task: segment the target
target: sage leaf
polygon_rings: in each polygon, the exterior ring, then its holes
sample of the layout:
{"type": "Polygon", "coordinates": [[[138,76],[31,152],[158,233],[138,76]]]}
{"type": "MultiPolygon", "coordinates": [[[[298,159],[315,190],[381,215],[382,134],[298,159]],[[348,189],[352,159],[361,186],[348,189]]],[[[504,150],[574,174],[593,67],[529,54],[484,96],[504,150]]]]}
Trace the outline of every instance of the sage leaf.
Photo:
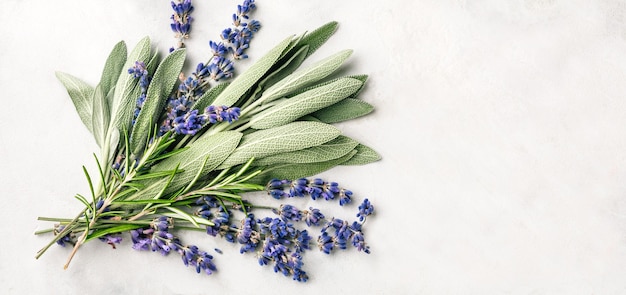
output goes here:
{"type": "Polygon", "coordinates": [[[281,153],[299,150],[326,143],[340,135],[340,131],[335,127],[327,124],[316,122],[294,122],[286,125],[258,131],[244,135],[239,145],[235,150],[218,168],[219,170],[247,162],[251,157],[260,158],[271,155],[281,153]]]}
{"type": "Polygon", "coordinates": [[[349,97],[353,98],[357,98],[364,88],[365,85],[368,79],[368,75],[354,75],[352,76],[348,76],[350,77],[361,80],[363,83],[360,89],[359,89],[349,97]]]}
{"type": "MultiPolygon", "coordinates": [[[[192,144],[188,145],[189,149],[168,158],[160,162],[152,167],[151,171],[170,171],[176,168],[183,171],[175,176],[170,183],[166,193],[175,191],[185,186],[197,176],[200,169],[202,170],[199,177],[206,176],[225,160],[233,151],[237,146],[242,138],[242,134],[235,131],[225,131],[211,135],[204,135],[199,138],[192,144]]],[[[143,190],[137,193],[137,197],[133,197],[133,199],[145,199],[154,198],[168,182],[168,179],[160,179],[160,180],[148,183],[143,190]]]]}
{"type": "Polygon", "coordinates": [[[368,114],[372,112],[374,108],[373,106],[361,100],[352,98],[347,98],[337,103],[325,108],[315,112],[312,115],[317,118],[321,121],[327,123],[335,123],[349,120],[357,118],[368,114]]]}
{"type": "Polygon", "coordinates": [[[57,78],[65,87],[81,120],[88,130],[93,134],[92,119],[91,120],[92,103],[92,99],[94,88],[78,78],[62,72],[56,72],[55,74],[57,78]]]}
{"type": "Polygon", "coordinates": [[[239,75],[215,100],[212,104],[221,106],[222,105],[231,106],[237,103],[237,102],[245,93],[249,91],[254,84],[258,82],[275,63],[289,44],[292,38],[291,36],[284,40],[262,57],[245,72],[239,75]]]}
{"type": "Polygon", "coordinates": [[[102,147],[106,140],[107,130],[109,124],[110,116],[109,104],[103,88],[102,84],[98,84],[95,89],[93,94],[92,103],[92,118],[93,134],[95,139],[98,146],[102,147]]]}
{"type": "Polygon", "coordinates": [[[354,93],[349,96],[349,97],[354,98],[356,97],[358,93],[362,90],[368,78],[368,75],[348,75],[350,76],[346,76],[329,80],[324,82],[313,85],[312,86],[304,87],[295,91],[289,95],[291,97],[313,89],[333,83],[340,79],[345,78],[351,78],[359,80],[363,83],[360,89],[358,90],[354,93]]]}
{"type": "Polygon", "coordinates": [[[103,92],[107,97],[114,88],[120,76],[125,69],[123,67],[126,62],[127,54],[127,50],[126,45],[124,41],[119,41],[114,47],[109,55],[107,59],[101,76],[100,83],[103,92]]]}
{"type": "Polygon", "coordinates": [[[150,84],[147,90],[145,102],[135,122],[131,135],[131,149],[134,154],[138,154],[142,151],[151,132],[158,119],[167,99],[171,92],[179,76],[185,60],[186,52],[184,48],[174,51],[165,58],[163,60],[157,68],[150,84]]]}
{"type": "MultiPolygon", "coordinates": [[[[109,130],[107,131],[108,135],[109,145],[109,152],[111,151],[115,151],[116,147],[117,147],[120,140],[120,134],[119,130],[115,127],[111,126],[109,130]]],[[[109,158],[107,159],[103,159],[110,162],[112,160],[115,155],[115,153],[110,153],[108,154],[109,158]]]]}
{"type": "Polygon", "coordinates": [[[331,84],[313,89],[309,91],[285,100],[270,108],[252,117],[250,122],[252,128],[259,129],[265,129],[283,125],[293,121],[303,116],[339,102],[361,87],[362,82],[356,79],[348,78],[342,78],[331,84]]]}
{"type": "Polygon", "coordinates": [[[252,183],[265,184],[272,179],[295,179],[312,176],[318,174],[350,160],[357,152],[353,150],[349,153],[339,158],[328,161],[304,164],[284,164],[271,166],[267,168],[259,175],[251,180],[252,183]]]}
{"type": "Polygon", "coordinates": [[[289,56],[299,49],[299,48],[305,46],[299,42],[303,39],[306,34],[306,31],[305,33],[298,35],[295,36],[297,37],[292,38],[289,44],[284,50],[279,59],[284,59],[284,58],[289,56]]]}
{"type": "Polygon", "coordinates": [[[328,23],[327,23],[311,32],[307,34],[299,41],[297,46],[303,46],[308,45],[309,49],[308,49],[306,57],[310,56],[313,53],[323,45],[336,31],[338,26],[338,22],[333,21],[328,23]]]}
{"type": "Polygon", "coordinates": [[[204,93],[194,104],[192,108],[193,109],[200,110],[198,111],[203,112],[205,108],[211,105],[216,98],[230,83],[229,82],[226,82],[218,84],[204,93]]]}
{"type": "Polygon", "coordinates": [[[270,86],[276,83],[295,71],[302,63],[306,57],[308,50],[308,46],[304,46],[301,48],[288,59],[278,68],[275,70],[260,82],[255,93],[261,93],[263,89],[265,89],[270,86]]]}
{"type": "MultiPolygon", "coordinates": [[[[120,132],[129,132],[130,130],[137,99],[141,91],[138,85],[138,80],[129,74],[121,74],[118,79],[115,88],[115,93],[110,107],[112,113],[110,126],[115,126],[120,132]]],[[[147,63],[152,56],[151,51],[150,38],[144,37],[130,53],[122,69],[128,69],[134,66],[136,61],[147,63]]]]}
{"type": "Polygon", "coordinates": [[[158,50],[155,50],[154,54],[152,56],[149,61],[146,65],[146,69],[147,69],[149,73],[154,73],[155,70],[159,63],[159,55],[160,57],[158,50]]]}
{"type": "Polygon", "coordinates": [[[306,115],[297,120],[300,121],[309,121],[322,122],[322,121],[311,115],[306,115]]]}
{"type": "Polygon", "coordinates": [[[265,103],[267,103],[279,98],[286,96],[295,91],[301,88],[316,82],[326,77],[338,69],[351,54],[353,50],[344,50],[315,63],[305,68],[299,70],[291,74],[272,86],[265,90],[259,100],[265,103]]]}
{"type": "Polygon", "coordinates": [[[341,164],[342,165],[362,165],[371,163],[377,161],[381,159],[380,155],[373,149],[363,144],[359,144],[355,149],[356,153],[352,158],[341,164]]]}
{"type": "Polygon", "coordinates": [[[267,157],[256,160],[252,163],[256,166],[267,166],[284,163],[311,163],[328,161],[339,158],[353,151],[355,147],[360,143],[346,136],[341,135],[336,138],[328,142],[318,146],[311,147],[306,149],[290,152],[272,155],[267,157]]]}

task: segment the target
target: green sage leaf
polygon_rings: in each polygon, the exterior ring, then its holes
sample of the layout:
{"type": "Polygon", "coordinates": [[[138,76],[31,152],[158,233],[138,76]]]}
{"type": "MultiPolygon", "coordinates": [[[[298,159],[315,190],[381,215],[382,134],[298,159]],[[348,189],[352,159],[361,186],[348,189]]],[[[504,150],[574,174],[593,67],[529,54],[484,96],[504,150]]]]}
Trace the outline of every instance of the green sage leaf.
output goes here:
{"type": "Polygon", "coordinates": [[[160,54],[159,54],[158,50],[155,50],[154,54],[153,54],[148,63],[146,63],[146,69],[147,69],[149,73],[154,73],[159,63],[159,58],[160,54]]]}
{"type": "Polygon", "coordinates": [[[274,70],[265,78],[260,82],[255,93],[261,93],[265,89],[270,86],[278,82],[292,73],[300,66],[305,59],[307,55],[308,50],[308,46],[303,46],[288,59],[278,68],[274,70]]]}
{"type": "Polygon", "coordinates": [[[279,59],[283,59],[298,50],[299,50],[300,47],[304,46],[304,45],[300,43],[302,39],[305,36],[306,32],[305,33],[298,35],[297,35],[293,38],[291,40],[289,44],[284,50],[279,59]]]}
{"type": "Polygon", "coordinates": [[[359,89],[349,97],[353,98],[357,98],[364,88],[365,85],[368,79],[368,75],[354,75],[352,76],[348,76],[350,77],[361,80],[363,83],[360,89],[359,89]]]}
{"type": "Polygon", "coordinates": [[[245,72],[241,74],[217,97],[213,103],[215,105],[222,105],[231,106],[237,103],[237,102],[245,93],[249,91],[254,84],[258,82],[275,63],[289,44],[292,38],[291,36],[280,43],[254,64],[245,72]]]}
{"type": "Polygon", "coordinates": [[[355,149],[356,153],[352,158],[341,164],[342,165],[362,165],[371,163],[377,161],[381,159],[380,155],[373,149],[363,144],[359,144],[355,149]]]}
{"type": "Polygon", "coordinates": [[[174,51],[165,58],[163,60],[157,68],[147,91],[146,100],[135,122],[131,135],[131,150],[136,154],[140,153],[145,146],[145,144],[160,116],[166,101],[178,79],[185,60],[186,52],[184,48],[174,51]]]}
{"type": "Polygon", "coordinates": [[[357,118],[368,114],[372,112],[374,108],[373,106],[359,99],[347,98],[337,103],[325,108],[315,112],[312,115],[317,118],[321,121],[327,123],[335,123],[349,120],[357,118]]]}
{"type": "Polygon", "coordinates": [[[299,41],[297,46],[303,46],[308,45],[309,48],[306,57],[310,56],[313,53],[323,45],[336,31],[338,26],[338,22],[334,21],[327,23],[311,32],[307,34],[299,41]]]}
{"type": "Polygon", "coordinates": [[[270,180],[274,178],[279,179],[295,179],[312,176],[330,169],[347,161],[357,153],[356,151],[351,151],[351,152],[339,158],[328,161],[314,163],[300,164],[302,163],[292,164],[284,164],[274,165],[267,168],[259,175],[251,180],[250,182],[260,184],[265,184],[270,180]]]}
{"type": "Polygon", "coordinates": [[[316,122],[294,122],[286,125],[258,131],[244,135],[239,145],[235,150],[218,168],[219,170],[247,162],[251,157],[260,158],[275,154],[300,150],[325,143],[335,138],[340,135],[340,131],[333,126],[327,124],[316,122]]]}
{"type": "Polygon", "coordinates": [[[351,78],[359,80],[363,83],[360,89],[358,90],[354,93],[349,96],[354,99],[357,95],[363,88],[368,78],[368,75],[351,75],[347,76],[333,79],[313,85],[305,87],[302,88],[295,91],[288,96],[294,96],[308,91],[313,89],[333,83],[340,79],[345,78],[351,78]]]}
{"type": "Polygon", "coordinates": [[[78,78],[62,72],[56,72],[55,74],[57,78],[65,87],[81,120],[90,132],[93,133],[91,114],[92,108],[92,99],[94,88],[78,78]]]}
{"type": "Polygon", "coordinates": [[[99,84],[101,85],[102,91],[107,97],[112,90],[113,90],[121,74],[123,74],[125,70],[123,67],[126,62],[127,54],[127,50],[126,45],[124,41],[119,41],[114,47],[108,57],[103,70],[99,84]]]}
{"type": "MultiPolygon", "coordinates": [[[[115,93],[110,107],[112,113],[110,125],[116,127],[118,131],[129,132],[132,130],[131,125],[136,104],[137,99],[141,91],[138,85],[138,80],[129,74],[121,74],[118,79],[115,88],[115,93]]],[[[146,37],[139,42],[129,55],[122,69],[128,69],[134,66],[136,61],[147,63],[152,58],[151,51],[150,39],[146,37]]]]}
{"type": "Polygon", "coordinates": [[[107,130],[109,124],[110,116],[110,112],[108,103],[102,84],[98,84],[95,89],[93,94],[92,103],[93,103],[92,110],[92,120],[93,134],[95,139],[98,146],[102,147],[106,140],[107,130]]]}
{"type": "Polygon", "coordinates": [[[255,166],[267,166],[284,163],[311,163],[328,161],[339,158],[353,151],[355,147],[360,143],[346,136],[341,135],[336,138],[324,144],[301,150],[273,155],[253,161],[255,166]]]}
{"type": "Polygon", "coordinates": [[[313,89],[309,91],[285,100],[270,108],[256,115],[251,118],[251,127],[257,129],[265,129],[283,125],[293,121],[303,116],[339,102],[361,87],[362,82],[356,79],[348,78],[342,78],[331,84],[313,89]]]}
{"type": "Polygon", "coordinates": [[[316,82],[326,77],[338,69],[351,54],[353,50],[344,50],[315,63],[305,68],[299,70],[291,74],[272,86],[265,90],[259,100],[267,103],[279,98],[286,96],[295,91],[301,88],[316,82]]]}

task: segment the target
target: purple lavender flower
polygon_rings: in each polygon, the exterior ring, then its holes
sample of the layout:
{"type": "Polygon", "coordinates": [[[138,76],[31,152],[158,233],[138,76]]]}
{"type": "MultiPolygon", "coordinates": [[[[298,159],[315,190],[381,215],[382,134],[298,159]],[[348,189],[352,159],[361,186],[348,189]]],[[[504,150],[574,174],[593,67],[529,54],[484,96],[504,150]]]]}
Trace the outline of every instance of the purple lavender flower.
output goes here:
{"type": "Polygon", "coordinates": [[[278,215],[285,221],[300,221],[302,218],[302,212],[294,206],[286,204],[281,204],[283,205],[280,205],[279,209],[273,209],[273,212],[278,215]]]}
{"type": "Polygon", "coordinates": [[[151,241],[150,235],[155,231],[152,229],[135,229],[130,231],[131,239],[133,243],[133,244],[132,248],[136,250],[142,251],[146,251],[150,249],[150,245],[151,241]]]}
{"type": "Polygon", "coordinates": [[[168,231],[173,227],[172,219],[165,217],[159,217],[152,221],[149,228],[131,230],[130,232],[133,243],[133,249],[138,250],[151,250],[154,252],[158,252],[165,256],[173,252],[179,253],[185,266],[191,265],[195,267],[199,274],[203,269],[207,274],[211,274],[216,270],[216,266],[212,261],[213,257],[206,252],[198,250],[198,247],[193,245],[183,246],[178,238],[168,231]]]}
{"type": "MultiPolygon", "coordinates": [[[[286,276],[292,276],[293,280],[306,281],[308,277],[305,272],[301,269],[303,265],[301,251],[291,252],[288,246],[293,243],[286,239],[288,237],[294,238],[299,233],[295,231],[291,232],[287,231],[287,235],[281,231],[272,231],[271,228],[277,226],[283,222],[279,219],[275,219],[267,218],[263,220],[263,224],[265,224],[269,221],[270,232],[266,231],[266,235],[263,244],[258,260],[260,265],[268,265],[273,262],[273,268],[275,272],[279,272],[286,276]]],[[[301,246],[303,249],[306,238],[303,238],[301,246]]]]}
{"type": "Polygon", "coordinates": [[[215,271],[217,270],[215,265],[212,261],[213,257],[206,252],[202,251],[200,251],[196,256],[195,264],[197,273],[199,273],[203,270],[209,275],[210,275],[215,271]]]}
{"type": "Polygon", "coordinates": [[[240,111],[239,107],[234,107],[222,106],[218,107],[214,106],[208,106],[202,114],[197,110],[190,110],[194,102],[183,95],[176,99],[170,99],[168,107],[167,118],[162,124],[159,134],[162,135],[171,130],[177,134],[194,135],[204,127],[208,123],[213,124],[224,121],[231,123],[239,119],[240,111]]]}
{"type": "Polygon", "coordinates": [[[284,197],[288,197],[289,195],[288,193],[284,191],[285,186],[289,185],[291,183],[289,180],[285,180],[273,179],[267,183],[266,189],[269,195],[276,199],[280,199],[284,197]]]}
{"type": "Polygon", "coordinates": [[[302,253],[306,250],[310,250],[310,242],[311,238],[309,235],[307,230],[302,230],[304,231],[297,231],[296,234],[296,240],[294,244],[294,246],[296,250],[296,252],[301,253],[302,253]]]}
{"type": "MultiPolygon", "coordinates": [[[[66,243],[73,244],[74,244],[74,237],[72,233],[66,233],[61,239],[57,240],[57,242],[56,243],[61,246],[64,247],[66,246],[66,243]]],[[[61,225],[57,226],[59,227],[55,226],[54,230],[54,234],[57,235],[61,233],[65,228],[65,226],[61,225]]]]}
{"type": "Polygon", "coordinates": [[[213,219],[211,219],[214,225],[212,226],[207,226],[207,234],[212,236],[216,236],[219,234],[223,236],[227,233],[229,228],[228,224],[230,221],[230,212],[223,207],[220,206],[217,213],[216,211],[213,215],[213,219]]]}
{"type": "Polygon", "coordinates": [[[358,251],[362,251],[368,254],[370,253],[369,247],[365,243],[364,236],[361,229],[363,225],[355,221],[350,227],[350,229],[353,233],[351,240],[352,244],[358,251]]]}
{"type": "Polygon", "coordinates": [[[146,98],[147,90],[149,86],[151,79],[147,70],[145,63],[140,61],[136,61],[134,66],[127,70],[129,74],[133,75],[134,78],[139,79],[139,84],[141,88],[141,92],[136,102],[136,107],[134,113],[132,124],[134,124],[137,117],[138,117],[141,110],[145,102],[146,98]]]}
{"type": "Polygon", "coordinates": [[[252,214],[248,214],[248,216],[242,221],[242,225],[238,232],[237,237],[237,241],[241,244],[243,244],[240,249],[240,253],[250,252],[255,250],[260,242],[260,238],[259,234],[256,230],[256,222],[252,214]]]}
{"type": "Polygon", "coordinates": [[[339,193],[339,198],[340,196],[339,202],[340,206],[346,205],[347,204],[351,202],[352,191],[343,189],[341,189],[339,193]]]}
{"type": "Polygon", "coordinates": [[[123,238],[119,235],[104,235],[106,236],[99,237],[99,240],[112,246],[113,249],[117,249],[116,248],[115,244],[117,244],[121,243],[122,239],[123,238]]]}
{"type": "MultiPolygon", "coordinates": [[[[177,3],[172,1],[171,5],[174,12],[171,17],[172,22],[170,26],[175,35],[178,40],[178,48],[184,47],[184,39],[189,38],[189,33],[191,30],[191,23],[194,19],[190,16],[194,9],[192,5],[191,0],[177,0],[177,3]]],[[[169,51],[173,51],[172,47],[169,51]]]]}
{"type": "Polygon", "coordinates": [[[315,178],[312,182],[305,178],[301,178],[293,181],[273,179],[268,183],[267,188],[268,193],[277,199],[284,197],[302,197],[307,194],[314,200],[319,198],[323,198],[326,200],[332,200],[338,197],[339,199],[339,204],[342,206],[351,202],[352,192],[339,187],[338,183],[334,182],[327,182],[319,178],[315,178]],[[289,192],[285,194],[282,190],[288,186],[289,192]]]}
{"type": "Polygon", "coordinates": [[[305,223],[309,226],[318,226],[319,224],[325,217],[320,211],[319,209],[315,209],[309,206],[309,210],[304,210],[303,212],[305,223]]]}
{"type": "MultiPolygon", "coordinates": [[[[228,49],[224,44],[223,42],[219,42],[209,41],[209,45],[213,53],[213,56],[216,57],[223,57],[227,54],[228,50],[228,49]]],[[[200,65],[203,65],[201,62],[198,67],[200,68],[200,65]]]]}
{"type": "Polygon", "coordinates": [[[194,245],[190,245],[192,246],[188,246],[182,247],[180,251],[181,257],[185,266],[188,266],[191,261],[192,265],[195,260],[194,259],[198,253],[198,247],[194,245]]]}
{"type": "Polygon", "coordinates": [[[335,244],[333,239],[327,232],[323,232],[318,238],[318,246],[320,250],[327,254],[331,254],[330,253],[334,248],[335,244]]]}
{"type": "Polygon", "coordinates": [[[291,187],[289,192],[289,196],[292,197],[298,196],[299,197],[304,197],[305,193],[306,193],[306,189],[309,182],[306,178],[301,178],[296,180],[291,183],[291,187]]]}
{"type": "Polygon", "coordinates": [[[367,198],[366,198],[361,205],[358,206],[359,211],[357,215],[357,216],[361,222],[363,222],[367,216],[371,215],[374,211],[374,207],[371,204],[367,198]]]}

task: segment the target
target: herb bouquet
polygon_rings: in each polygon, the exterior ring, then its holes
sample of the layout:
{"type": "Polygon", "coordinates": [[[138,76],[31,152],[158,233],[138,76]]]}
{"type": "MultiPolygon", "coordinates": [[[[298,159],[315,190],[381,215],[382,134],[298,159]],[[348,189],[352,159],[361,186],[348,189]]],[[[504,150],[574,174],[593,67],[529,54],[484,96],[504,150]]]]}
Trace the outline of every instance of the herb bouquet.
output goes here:
{"type": "MultiPolygon", "coordinates": [[[[210,43],[216,54],[206,64],[200,63],[187,79],[181,74],[186,54],[183,44],[162,58],[152,50],[149,38],[143,38],[129,54],[123,41],[115,45],[105,64],[100,82],[94,87],[70,75],[58,72],[57,76],[66,88],[83,123],[93,135],[101,151],[94,155],[98,170],[95,175],[83,170],[90,187],[90,194],[74,196],[85,206],[74,218],[39,218],[56,223],[54,227],[36,233],[54,233],[53,240],[37,253],[38,258],[52,245],[73,245],[66,268],[82,244],[98,239],[114,247],[122,240],[122,234],[129,234],[134,249],[180,255],[184,264],[209,274],[216,270],[212,254],[195,246],[183,243],[176,235],[176,231],[199,230],[241,245],[240,253],[255,252],[261,265],[272,265],[274,270],[299,281],[306,281],[308,277],[303,269],[302,255],[314,243],[308,231],[295,226],[318,227],[317,246],[325,253],[352,245],[360,251],[368,252],[361,225],[374,209],[366,198],[358,208],[357,221],[350,222],[335,218],[327,218],[317,209],[300,210],[289,204],[271,207],[258,198],[253,202],[244,199],[246,192],[267,191],[269,196],[277,199],[308,196],[314,199],[336,200],[341,206],[350,203],[352,193],[333,182],[305,178],[339,165],[367,164],[380,158],[374,150],[344,135],[332,124],[368,114],[374,108],[357,97],[367,78],[364,74],[328,79],[352,53],[347,49],[305,67],[299,66],[335,32],[338,23],[332,22],[301,36],[286,38],[230,83],[224,82],[211,85],[208,81],[229,77],[232,64],[221,56],[228,51],[224,44],[236,44],[243,30],[231,31],[235,39],[222,43],[210,43]]],[[[189,28],[179,13],[172,27],[183,40],[189,28]]],[[[259,24],[253,21],[242,26],[250,30],[259,24]]],[[[190,12],[193,8],[189,5],[178,12],[190,12]]],[[[230,50],[233,55],[242,55],[242,51],[230,50]]]]}

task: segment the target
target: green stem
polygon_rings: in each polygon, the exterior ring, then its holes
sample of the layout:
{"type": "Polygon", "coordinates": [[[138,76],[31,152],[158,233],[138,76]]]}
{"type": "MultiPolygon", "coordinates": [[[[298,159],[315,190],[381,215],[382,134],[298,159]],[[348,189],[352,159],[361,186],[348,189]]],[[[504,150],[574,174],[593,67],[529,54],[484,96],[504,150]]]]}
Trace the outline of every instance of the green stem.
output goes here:
{"type": "Polygon", "coordinates": [[[53,232],[54,230],[54,228],[51,228],[49,229],[36,231],[36,232],[33,234],[38,235],[46,233],[53,232]]]}
{"type": "Polygon", "coordinates": [[[184,136],[175,147],[174,150],[176,150],[182,148],[192,137],[192,136],[188,134],[184,136]]]}
{"type": "Polygon", "coordinates": [[[65,227],[60,233],[51,240],[48,244],[38,251],[35,257],[37,259],[41,257],[52,245],[69,233],[76,227],[76,223],[80,217],[84,215],[86,211],[86,209],[85,209],[80,213],[71,221],[65,227]]]}

